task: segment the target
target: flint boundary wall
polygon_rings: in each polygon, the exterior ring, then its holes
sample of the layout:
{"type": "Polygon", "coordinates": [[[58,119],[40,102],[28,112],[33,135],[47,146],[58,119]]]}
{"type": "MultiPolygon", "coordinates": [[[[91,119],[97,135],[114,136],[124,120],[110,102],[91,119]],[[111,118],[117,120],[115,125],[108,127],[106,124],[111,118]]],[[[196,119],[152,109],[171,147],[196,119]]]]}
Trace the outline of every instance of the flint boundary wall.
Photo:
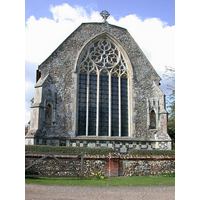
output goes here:
{"type": "MultiPolygon", "coordinates": [[[[174,171],[175,173],[175,156],[139,156],[123,155],[119,155],[115,153],[114,154],[110,154],[106,156],[104,155],[85,155],[84,158],[83,176],[88,177],[93,176],[92,174],[100,171],[104,173],[106,177],[131,176],[158,175],[160,173],[164,173],[168,171],[174,171]]],[[[30,159],[32,157],[34,161],[38,156],[38,160],[41,156],[41,154],[33,153],[34,154],[28,153],[30,154],[25,154],[25,157],[30,159]]],[[[58,158],[64,158],[68,159],[74,157],[71,155],[54,155],[58,158]]],[[[56,164],[56,160],[52,161],[56,164]]]]}

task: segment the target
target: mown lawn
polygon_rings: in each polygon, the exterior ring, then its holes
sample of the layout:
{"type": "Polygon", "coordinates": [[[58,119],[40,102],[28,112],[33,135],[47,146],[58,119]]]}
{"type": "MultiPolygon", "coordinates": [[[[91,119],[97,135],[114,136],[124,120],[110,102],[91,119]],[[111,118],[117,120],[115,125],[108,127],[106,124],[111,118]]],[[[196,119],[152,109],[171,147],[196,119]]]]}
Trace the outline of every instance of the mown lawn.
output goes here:
{"type": "Polygon", "coordinates": [[[167,186],[174,186],[175,184],[175,177],[169,177],[157,176],[159,177],[153,176],[154,177],[146,176],[134,176],[132,177],[122,177],[110,178],[106,178],[102,180],[97,180],[89,178],[83,178],[85,179],[81,180],[78,178],[26,178],[25,181],[26,184],[32,184],[51,185],[71,186],[108,186],[106,185],[113,186],[160,186],[158,185],[167,186]]]}

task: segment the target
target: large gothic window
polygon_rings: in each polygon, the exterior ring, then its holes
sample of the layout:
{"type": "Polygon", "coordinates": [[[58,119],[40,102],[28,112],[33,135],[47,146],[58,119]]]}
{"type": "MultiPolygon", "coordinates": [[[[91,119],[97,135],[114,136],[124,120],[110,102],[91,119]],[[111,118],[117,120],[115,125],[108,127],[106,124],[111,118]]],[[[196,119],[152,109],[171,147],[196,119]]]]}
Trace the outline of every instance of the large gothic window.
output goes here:
{"type": "Polygon", "coordinates": [[[89,45],[89,46],[84,53],[80,61],[79,66],[79,76],[78,82],[79,86],[78,99],[78,135],[91,136],[128,136],[128,70],[126,62],[122,53],[116,45],[112,41],[107,38],[103,38],[98,40],[89,45]]]}

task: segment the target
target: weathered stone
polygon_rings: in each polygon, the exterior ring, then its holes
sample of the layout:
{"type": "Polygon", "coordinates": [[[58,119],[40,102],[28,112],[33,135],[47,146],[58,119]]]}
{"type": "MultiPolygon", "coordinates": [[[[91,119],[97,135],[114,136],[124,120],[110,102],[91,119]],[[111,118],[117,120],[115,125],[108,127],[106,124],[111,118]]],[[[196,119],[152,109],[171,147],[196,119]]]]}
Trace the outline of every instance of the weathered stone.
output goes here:
{"type": "MultiPolygon", "coordinates": [[[[106,23],[83,23],[37,68],[41,74],[35,86],[35,95],[31,105],[31,115],[29,132],[26,137],[26,144],[33,144],[32,140],[36,144],[42,144],[42,142],[37,143],[35,138],[46,138],[49,145],[49,140],[53,139],[50,145],[61,145],[60,140],[66,140],[66,146],[80,146],[96,147],[107,146],[107,144],[96,143],[95,140],[98,141],[102,140],[106,141],[112,138],[111,134],[106,136],[97,136],[93,135],[94,143],[85,142],[81,143],[72,143],[68,140],[73,137],[79,142],[78,131],[78,119],[79,115],[78,110],[78,89],[80,65],[84,59],[84,55],[95,41],[102,41],[100,40],[110,41],[115,47],[115,51],[119,52],[112,55],[122,55],[119,59],[123,58],[120,62],[124,61],[124,69],[123,73],[127,73],[128,90],[127,95],[129,95],[128,102],[128,119],[128,135],[125,137],[115,136],[113,141],[117,141],[124,140],[122,151],[126,148],[136,148],[140,149],[144,147],[141,143],[143,140],[152,141],[151,148],[149,144],[144,148],[155,149],[171,149],[171,140],[167,132],[167,114],[165,107],[164,93],[160,90],[159,85],[160,78],[148,60],[132,37],[126,29],[106,23]],[[127,140],[136,141],[140,141],[139,145],[127,143],[127,140]]],[[[122,143],[112,145],[108,143],[108,147],[116,148],[117,149],[122,147],[122,143]]],[[[88,66],[83,69],[91,67],[88,60],[88,66]]],[[[117,62],[113,57],[112,63],[117,62]]],[[[108,125],[111,126],[110,122],[108,117],[108,125]]],[[[116,74],[121,69],[116,69],[116,74]]],[[[110,126],[110,134],[112,130],[110,126]]],[[[86,138],[90,136],[85,135],[86,138]]]]}
{"type": "Polygon", "coordinates": [[[76,143],[72,143],[72,147],[76,147],[76,143]]]}
{"type": "Polygon", "coordinates": [[[123,153],[127,153],[127,148],[123,147],[121,149],[120,147],[120,152],[123,153]]]}
{"type": "MultiPolygon", "coordinates": [[[[87,177],[90,176],[94,176],[93,173],[103,172],[105,176],[146,176],[151,175],[158,176],[162,176],[162,174],[167,174],[171,176],[175,176],[175,157],[161,156],[153,156],[149,157],[139,156],[135,157],[124,155],[114,156],[118,158],[114,159],[112,153],[111,156],[99,156],[99,155],[95,157],[94,155],[90,156],[91,155],[84,156],[83,174],[87,177]]],[[[49,164],[53,164],[52,168],[55,170],[60,167],[57,160],[50,158],[47,160],[40,160],[38,164],[49,164]]],[[[25,156],[26,161],[30,164],[34,163],[36,158],[41,158],[41,156],[35,154],[31,156],[27,153],[25,156]]],[[[60,155],[63,161],[71,159],[71,155],[60,155]]],[[[80,161],[76,161],[76,164],[80,164],[80,161]]],[[[31,168],[34,170],[34,169],[37,164],[31,168]]],[[[59,155],[55,156],[59,159],[59,155]]],[[[71,176],[74,172],[70,172],[71,176]]],[[[41,169],[44,170],[44,168],[41,169]]],[[[48,166],[43,166],[46,167],[48,166]]]]}
{"type": "Polygon", "coordinates": [[[107,147],[107,144],[105,143],[100,145],[102,147],[107,147]]]}
{"type": "Polygon", "coordinates": [[[94,148],[92,147],[95,147],[95,143],[90,143],[89,142],[88,147],[94,148]]]}

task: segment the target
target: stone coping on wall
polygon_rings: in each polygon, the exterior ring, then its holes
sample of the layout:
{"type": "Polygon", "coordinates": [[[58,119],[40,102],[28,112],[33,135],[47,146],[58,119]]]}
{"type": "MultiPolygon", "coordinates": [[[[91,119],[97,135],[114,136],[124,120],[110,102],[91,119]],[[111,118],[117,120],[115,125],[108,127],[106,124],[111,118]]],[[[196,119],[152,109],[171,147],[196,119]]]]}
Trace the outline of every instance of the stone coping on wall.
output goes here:
{"type": "Polygon", "coordinates": [[[93,141],[99,140],[114,141],[131,141],[138,142],[136,141],[145,142],[153,142],[153,141],[157,142],[162,141],[160,142],[166,141],[164,142],[169,141],[171,142],[171,140],[167,139],[141,139],[137,138],[125,137],[117,137],[111,136],[113,137],[99,136],[78,136],[76,137],[68,138],[71,140],[95,140],[93,141]]]}
{"type": "MultiPolygon", "coordinates": [[[[104,155],[84,155],[84,159],[92,159],[96,160],[107,159],[114,159],[131,160],[175,160],[175,156],[154,155],[150,156],[146,155],[147,156],[141,155],[143,156],[135,155],[136,156],[130,155],[119,155],[115,153],[114,154],[104,155]]],[[[31,152],[27,152],[26,151],[25,156],[30,157],[39,157],[50,154],[49,155],[53,154],[55,157],[62,158],[73,158],[78,156],[76,155],[80,155],[82,154],[77,154],[71,155],[61,154],[49,152],[50,153],[31,152]]]]}
{"type": "Polygon", "coordinates": [[[173,140],[169,139],[143,139],[127,137],[115,137],[99,136],[85,136],[69,137],[63,137],[65,138],[59,137],[36,137],[35,135],[34,139],[40,139],[57,140],[72,140],[70,141],[80,140],[97,141],[122,141],[139,142],[170,142],[173,140]]]}

